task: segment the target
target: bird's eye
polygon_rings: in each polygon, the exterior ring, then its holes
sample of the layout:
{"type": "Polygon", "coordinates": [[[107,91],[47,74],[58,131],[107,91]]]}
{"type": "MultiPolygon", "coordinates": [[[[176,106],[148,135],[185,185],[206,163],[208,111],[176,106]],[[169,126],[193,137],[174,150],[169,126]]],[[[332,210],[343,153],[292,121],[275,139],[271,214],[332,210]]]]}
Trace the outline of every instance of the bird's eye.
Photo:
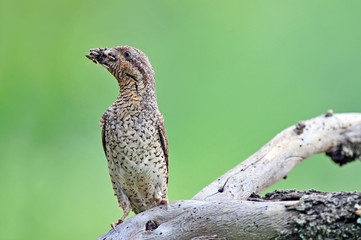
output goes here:
{"type": "Polygon", "coordinates": [[[127,52],[124,52],[124,56],[127,58],[131,56],[131,53],[129,51],[125,51],[127,52]]]}

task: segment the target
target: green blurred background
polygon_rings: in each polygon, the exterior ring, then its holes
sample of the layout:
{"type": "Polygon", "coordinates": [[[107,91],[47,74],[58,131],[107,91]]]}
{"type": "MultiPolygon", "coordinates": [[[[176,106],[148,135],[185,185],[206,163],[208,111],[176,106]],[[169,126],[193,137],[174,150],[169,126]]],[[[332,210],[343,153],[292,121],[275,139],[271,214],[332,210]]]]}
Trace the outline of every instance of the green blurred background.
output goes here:
{"type": "MultiPolygon", "coordinates": [[[[146,52],[155,68],[159,106],[165,118],[170,150],[170,175],[169,200],[189,199],[210,182],[252,154],[280,131],[302,119],[309,119],[332,109],[336,112],[361,112],[361,1],[136,1],[89,1],[1,0],[0,5],[0,135],[0,225],[1,239],[94,239],[109,230],[109,223],[121,216],[109,179],[106,160],[101,145],[99,119],[104,111],[116,98],[118,91],[116,82],[110,74],[84,57],[89,48],[122,45],[134,46],[146,52]]],[[[361,161],[340,168],[322,154],[311,158],[301,164],[285,179],[268,190],[280,188],[315,189],[327,191],[361,191],[361,161]]]]}

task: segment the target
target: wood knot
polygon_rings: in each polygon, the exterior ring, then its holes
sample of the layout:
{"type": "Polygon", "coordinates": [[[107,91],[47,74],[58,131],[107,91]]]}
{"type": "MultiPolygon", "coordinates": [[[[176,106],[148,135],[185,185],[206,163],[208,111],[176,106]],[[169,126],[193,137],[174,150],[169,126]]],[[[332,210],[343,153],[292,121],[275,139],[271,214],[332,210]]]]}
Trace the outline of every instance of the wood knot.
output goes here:
{"type": "Polygon", "coordinates": [[[340,165],[341,166],[360,158],[361,154],[359,150],[357,149],[360,149],[361,144],[345,143],[337,146],[326,151],[326,155],[330,157],[335,163],[340,165]]]}
{"type": "Polygon", "coordinates": [[[304,129],[306,126],[304,121],[302,120],[300,120],[296,125],[295,131],[297,135],[299,135],[303,133],[304,129]]]}
{"type": "Polygon", "coordinates": [[[152,231],[158,228],[159,227],[159,223],[157,223],[157,222],[153,220],[149,220],[145,225],[146,232],[147,231],[152,231]]]}

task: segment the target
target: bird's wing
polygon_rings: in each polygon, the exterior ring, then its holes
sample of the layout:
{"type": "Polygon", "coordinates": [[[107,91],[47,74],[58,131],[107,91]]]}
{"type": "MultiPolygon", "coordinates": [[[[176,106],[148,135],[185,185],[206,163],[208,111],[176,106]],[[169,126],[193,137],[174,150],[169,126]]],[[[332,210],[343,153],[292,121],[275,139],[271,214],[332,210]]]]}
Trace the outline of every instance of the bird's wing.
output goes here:
{"type": "Polygon", "coordinates": [[[165,127],[164,122],[163,116],[160,115],[159,119],[158,130],[162,147],[164,154],[166,162],[167,172],[167,182],[168,184],[169,168],[169,158],[168,141],[165,127]]]}
{"type": "Polygon", "coordinates": [[[106,121],[104,121],[103,116],[100,121],[101,122],[102,130],[101,132],[102,144],[105,155],[107,158],[106,144],[105,133],[106,121]]]}

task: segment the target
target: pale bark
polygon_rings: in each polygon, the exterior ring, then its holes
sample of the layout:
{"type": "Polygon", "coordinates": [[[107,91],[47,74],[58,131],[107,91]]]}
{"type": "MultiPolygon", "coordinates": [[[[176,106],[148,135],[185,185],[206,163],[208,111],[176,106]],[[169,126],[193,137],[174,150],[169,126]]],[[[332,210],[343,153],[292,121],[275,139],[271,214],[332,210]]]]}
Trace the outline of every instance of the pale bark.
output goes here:
{"type": "Polygon", "coordinates": [[[283,178],[299,163],[311,156],[318,153],[325,152],[342,144],[346,144],[351,142],[356,144],[361,142],[361,114],[357,113],[351,113],[349,114],[334,114],[328,117],[324,115],[318,117],[307,121],[303,121],[305,126],[302,132],[297,133],[296,126],[291,126],[280,133],[258,151],[247,159],[223,175],[200,191],[200,192],[192,198],[195,200],[217,200],[246,199],[254,192],[259,194],[283,178]]]}
{"type": "Polygon", "coordinates": [[[355,239],[361,238],[361,220],[357,215],[361,212],[357,208],[361,203],[361,193],[346,193],[340,195],[311,192],[301,197],[300,193],[289,201],[281,197],[279,201],[264,200],[258,197],[247,200],[253,193],[260,193],[284,177],[299,163],[305,159],[317,153],[326,152],[337,162],[341,165],[360,157],[361,153],[361,113],[337,114],[329,113],[307,121],[301,121],[295,126],[285,129],[257,152],[210,184],[188,201],[178,201],[170,203],[167,210],[160,206],[138,214],[117,226],[117,232],[111,231],[98,239],[261,239],[286,238],[291,237],[298,240],[304,233],[308,237],[326,236],[327,232],[331,237],[344,236],[350,236],[355,239]],[[346,231],[332,232],[335,223],[341,229],[351,229],[350,233],[346,231]],[[313,213],[315,208],[319,210],[317,215],[329,217],[319,221],[313,213]],[[316,223],[324,227],[320,230],[311,228],[316,223]],[[349,222],[341,223],[346,217],[349,222]],[[319,203],[325,201],[321,206],[329,206],[321,208],[319,203]],[[337,214],[337,209],[341,210],[342,214],[337,214]],[[333,215],[328,213],[334,208],[333,215]],[[303,204],[307,201],[307,209],[303,204]]]}
{"type": "Polygon", "coordinates": [[[168,207],[168,210],[160,207],[154,208],[134,216],[117,227],[117,232],[112,231],[100,238],[105,240],[116,239],[186,239],[265,239],[269,236],[277,236],[279,231],[286,230],[286,226],[293,213],[285,208],[285,204],[290,205],[294,202],[287,203],[273,202],[268,203],[264,202],[238,201],[219,202],[188,200],[172,202],[168,207]],[[146,227],[148,221],[153,221],[154,229],[150,228],[147,232],[146,227]]]}

